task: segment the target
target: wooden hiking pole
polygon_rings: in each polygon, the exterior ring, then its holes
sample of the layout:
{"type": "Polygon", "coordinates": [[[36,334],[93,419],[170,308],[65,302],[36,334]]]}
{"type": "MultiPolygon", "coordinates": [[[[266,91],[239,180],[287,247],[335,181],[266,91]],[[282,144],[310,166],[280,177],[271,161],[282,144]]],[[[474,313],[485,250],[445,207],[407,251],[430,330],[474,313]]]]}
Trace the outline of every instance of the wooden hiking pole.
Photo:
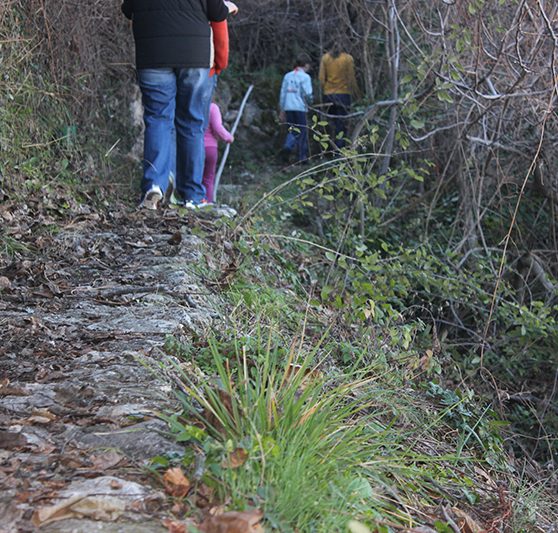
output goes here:
{"type": "MultiPolygon", "coordinates": [[[[213,199],[210,200],[215,203],[217,197],[217,193],[220,181],[230,150],[231,145],[232,144],[228,143],[223,154],[222,159],[215,177],[214,192],[213,199]]],[[[243,99],[237,116],[230,133],[234,136],[237,129],[245,107],[249,97],[254,87],[253,85],[250,85],[243,99]]]]}

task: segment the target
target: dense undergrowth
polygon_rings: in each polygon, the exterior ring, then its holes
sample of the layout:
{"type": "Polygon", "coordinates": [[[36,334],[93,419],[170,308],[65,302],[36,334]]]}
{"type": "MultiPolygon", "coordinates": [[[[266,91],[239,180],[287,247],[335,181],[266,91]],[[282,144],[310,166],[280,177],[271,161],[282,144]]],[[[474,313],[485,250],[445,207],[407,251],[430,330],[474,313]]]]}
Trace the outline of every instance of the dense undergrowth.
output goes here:
{"type": "MultiPolygon", "coordinates": [[[[318,155],[330,144],[321,121],[314,119],[313,132],[315,157],[306,169],[275,169],[268,186],[243,203],[248,214],[241,222],[265,253],[277,253],[277,262],[286,263],[286,250],[299,245],[306,255],[293,260],[299,265],[292,273],[313,295],[313,299],[327,305],[351,324],[367,323],[389,338],[400,338],[404,329],[406,337],[404,348],[435,355],[431,362],[440,380],[450,386],[469,387],[485,398],[509,425],[506,429],[507,446],[521,456],[537,460],[550,475],[557,449],[558,414],[555,403],[558,333],[556,326],[557,310],[552,281],[535,276],[536,252],[522,252],[519,246],[525,228],[539,224],[549,216],[541,207],[546,203],[534,187],[522,198],[512,230],[518,245],[504,250],[500,241],[511,226],[512,214],[506,206],[487,215],[483,247],[461,251],[463,235],[459,231],[459,197],[443,183],[435,207],[427,199],[424,185],[436,179],[436,165],[427,159],[407,161],[404,137],[400,142],[397,165],[386,175],[378,175],[378,154],[381,128],[377,126],[344,153],[318,155]]],[[[541,246],[553,246],[542,237],[541,246]]]]}
{"type": "MultiPolygon", "coordinates": [[[[98,40],[112,32],[113,23],[99,5],[94,6],[86,18],[74,13],[74,7],[65,5],[57,12],[40,2],[23,2],[9,0],[0,7],[0,58],[3,73],[0,82],[0,173],[3,177],[1,187],[6,197],[45,201],[62,214],[67,206],[77,200],[85,203],[130,194],[133,168],[119,147],[121,143],[126,144],[132,133],[125,91],[130,88],[114,82],[115,75],[121,76],[127,65],[122,65],[119,72],[106,63],[113,52],[107,41],[98,40]],[[90,25],[94,19],[98,33],[78,32],[81,25],[90,25]],[[71,47],[64,39],[65,32],[72,34],[71,47]],[[70,31],[63,25],[72,25],[70,31]],[[90,67],[85,71],[84,62],[90,67]]],[[[120,43],[119,55],[130,42],[120,43]]]]}
{"type": "MultiPolygon", "coordinates": [[[[333,164],[325,163],[295,177],[296,188],[270,200],[265,209],[298,217],[299,237],[329,250],[322,259],[306,264],[307,281],[318,280],[319,297],[341,313],[348,322],[363,320],[386,332],[405,324],[415,349],[429,350],[444,360],[441,378],[450,383],[465,383],[496,397],[493,404],[512,424],[512,432],[521,435],[537,433],[537,441],[512,439],[521,456],[525,451],[542,462],[552,461],[558,449],[556,434],[558,419],[551,391],[557,365],[558,330],[556,326],[557,306],[535,282],[525,290],[520,270],[496,243],[500,237],[501,225],[495,226],[493,234],[485,230],[487,243],[494,243],[487,256],[472,250],[466,254],[454,251],[460,237],[449,224],[455,208],[450,198],[444,198],[441,208],[428,212],[428,206],[419,207],[397,222],[390,222],[390,218],[405,210],[409,199],[397,200],[397,189],[408,188],[428,177],[428,166],[418,169],[404,165],[379,179],[374,170],[374,157],[349,150],[333,164]],[[499,263],[508,260],[513,265],[495,288],[499,263]],[[290,208],[285,211],[285,197],[290,208]]],[[[528,219],[540,199],[532,196],[525,199],[518,216],[528,219]]]]}
{"type": "MultiPolygon", "coordinates": [[[[185,410],[168,418],[169,428],[186,449],[185,458],[158,457],[153,461],[156,468],[180,464],[207,496],[208,491],[233,509],[263,508],[267,525],[280,531],[344,531],[352,519],[375,531],[390,531],[427,525],[438,531],[449,531],[451,520],[478,528],[515,531],[544,530],[544,516],[553,505],[544,495],[550,481],[538,485],[519,472],[521,467],[510,462],[501,431],[505,422],[469,388],[450,386],[441,379],[443,365],[448,364],[440,350],[432,347],[432,328],[418,320],[400,320],[386,314],[381,326],[368,311],[352,311],[335,304],[335,297],[321,292],[319,277],[309,280],[311,264],[318,261],[315,246],[297,236],[279,246],[273,238],[254,238],[254,228],[238,237],[235,274],[224,279],[221,271],[204,270],[210,284],[220,286],[227,301],[225,327],[217,335],[206,332],[196,337],[168,337],[165,350],[180,360],[176,367],[178,394],[185,410]]],[[[221,239],[234,238],[233,230],[224,228],[221,239]]],[[[330,265],[329,252],[322,249],[323,265],[330,265]]],[[[195,498],[191,498],[192,512],[196,513],[195,498]]]]}

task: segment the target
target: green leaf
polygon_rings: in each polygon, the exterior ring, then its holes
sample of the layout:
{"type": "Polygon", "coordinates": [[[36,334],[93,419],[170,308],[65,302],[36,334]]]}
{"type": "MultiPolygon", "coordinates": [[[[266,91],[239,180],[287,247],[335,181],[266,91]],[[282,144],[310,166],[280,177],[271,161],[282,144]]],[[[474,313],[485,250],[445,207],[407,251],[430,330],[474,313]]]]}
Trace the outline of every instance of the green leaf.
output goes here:
{"type": "Polygon", "coordinates": [[[174,438],[179,442],[186,442],[192,440],[203,441],[207,437],[207,433],[202,429],[195,426],[188,425],[183,427],[182,431],[174,438]]]}
{"type": "Polygon", "coordinates": [[[440,533],[454,533],[453,529],[446,523],[439,520],[438,520],[434,522],[434,526],[437,532],[440,533]]]}
{"type": "Polygon", "coordinates": [[[156,456],[150,459],[150,464],[152,467],[161,468],[166,468],[169,466],[170,462],[168,458],[163,456],[156,456]]]}
{"type": "Polygon", "coordinates": [[[443,90],[439,90],[437,93],[437,97],[439,101],[449,103],[453,103],[453,100],[451,96],[447,91],[443,90]]]}

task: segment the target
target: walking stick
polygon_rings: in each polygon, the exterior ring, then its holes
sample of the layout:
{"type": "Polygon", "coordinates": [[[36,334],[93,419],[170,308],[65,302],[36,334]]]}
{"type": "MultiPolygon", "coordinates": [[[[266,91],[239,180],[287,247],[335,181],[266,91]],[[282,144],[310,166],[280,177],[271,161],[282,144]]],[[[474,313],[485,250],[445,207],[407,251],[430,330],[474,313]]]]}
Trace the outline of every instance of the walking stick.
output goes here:
{"type": "MultiPolygon", "coordinates": [[[[217,197],[217,193],[220,181],[230,150],[231,143],[228,143],[223,154],[221,162],[215,177],[214,192],[214,197],[211,201],[215,202],[217,197]]],[[[245,107],[249,97],[254,87],[253,85],[250,85],[243,99],[237,116],[232,128],[231,133],[233,137],[237,129],[245,107]]]]}

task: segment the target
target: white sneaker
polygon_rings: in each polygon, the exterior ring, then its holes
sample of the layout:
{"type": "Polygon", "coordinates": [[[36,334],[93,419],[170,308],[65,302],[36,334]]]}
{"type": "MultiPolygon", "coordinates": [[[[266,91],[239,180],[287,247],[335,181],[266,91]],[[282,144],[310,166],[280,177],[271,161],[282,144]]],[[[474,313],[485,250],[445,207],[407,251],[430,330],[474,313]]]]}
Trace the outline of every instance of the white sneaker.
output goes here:
{"type": "Polygon", "coordinates": [[[191,201],[186,201],[184,204],[185,209],[194,210],[198,209],[198,205],[191,201]]]}
{"type": "Polygon", "coordinates": [[[195,202],[191,200],[187,201],[184,205],[185,208],[192,210],[202,209],[204,208],[213,206],[213,204],[204,199],[200,202],[195,202]]]}
{"type": "Polygon", "coordinates": [[[162,191],[159,186],[153,185],[145,195],[143,200],[141,204],[141,207],[151,210],[157,210],[158,203],[160,202],[163,197],[162,191]]]}

